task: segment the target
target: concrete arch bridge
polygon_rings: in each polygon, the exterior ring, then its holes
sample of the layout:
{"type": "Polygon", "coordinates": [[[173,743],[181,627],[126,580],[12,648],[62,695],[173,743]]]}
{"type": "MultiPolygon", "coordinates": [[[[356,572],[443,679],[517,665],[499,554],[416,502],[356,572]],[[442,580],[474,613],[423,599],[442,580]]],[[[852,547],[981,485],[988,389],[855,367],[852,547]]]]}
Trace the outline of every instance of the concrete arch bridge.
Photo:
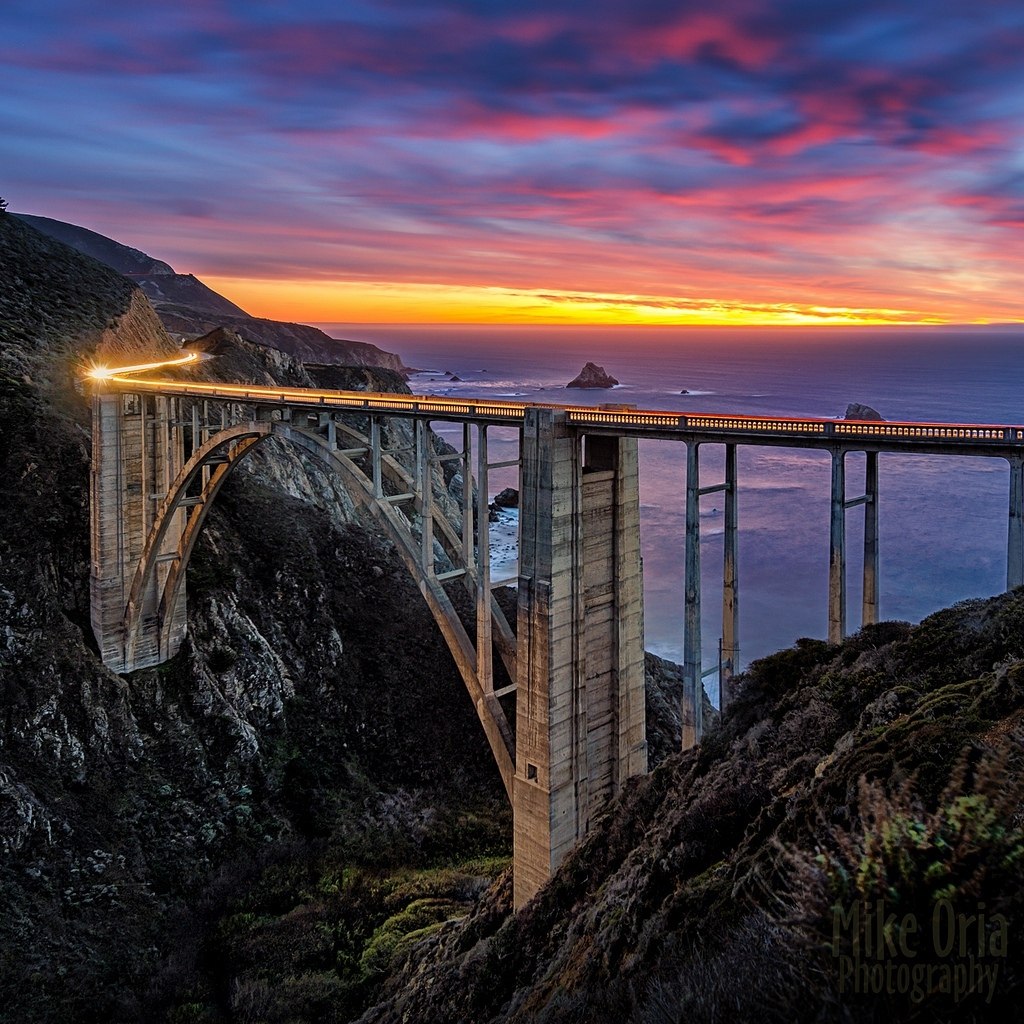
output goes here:
{"type": "Polygon", "coordinates": [[[187,381],[176,378],[173,367],[196,361],[191,352],[176,360],[92,372],[91,617],[104,662],[119,673],[152,666],[176,654],[187,629],[185,572],[200,529],[226,478],[248,455],[269,442],[291,445],[336,473],[354,499],[373,516],[395,545],[446,639],[490,745],[514,810],[514,902],[520,907],[542,886],[628,777],[647,771],[637,440],[646,436],[683,442],[687,452],[683,744],[698,743],[702,732],[700,497],[720,491],[724,497],[722,701],[739,657],[737,445],[814,447],[832,453],[829,639],[836,643],[846,633],[846,511],[864,508],[863,622],[878,621],[878,452],[1000,456],[1010,463],[1007,586],[1024,584],[1024,427],[1008,425],[881,423],[680,413],[612,406],[544,405],[187,381]],[[520,521],[517,624],[514,632],[492,594],[487,478],[493,470],[515,466],[520,478],[520,521]],[[441,461],[457,460],[462,476],[462,515],[453,520],[440,508],[431,482],[441,461]],[[700,447],[717,443],[725,447],[725,480],[707,487],[700,484],[700,447]],[[487,432],[496,426],[518,430],[518,458],[491,462],[487,432]],[[852,451],[867,452],[866,493],[850,499],[846,493],[845,456],[852,451]],[[462,451],[439,452],[431,439],[431,422],[461,423],[462,451]],[[386,448],[382,426],[395,418],[412,423],[409,451],[386,448]],[[447,588],[465,586],[476,608],[474,628],[468,631],[457,615],[447,588]],[[515,694],[514,731],[501,702],[515,694]],[[495,688],[497,657],[511,683],[495,688]]]}

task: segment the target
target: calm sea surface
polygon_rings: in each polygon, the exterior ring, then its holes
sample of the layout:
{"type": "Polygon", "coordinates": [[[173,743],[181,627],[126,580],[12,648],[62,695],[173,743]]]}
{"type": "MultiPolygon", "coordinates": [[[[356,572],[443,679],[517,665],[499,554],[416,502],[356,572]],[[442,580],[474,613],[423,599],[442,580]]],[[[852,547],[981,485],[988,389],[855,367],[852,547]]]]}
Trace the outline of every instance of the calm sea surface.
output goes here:
{"type": "MultiPolygon", "coordinates": [[[[663,410],[842,417],[849,402],[872,404],[886,419],[1024,424],[1024,333],[959,333],[925,330],[739,331],[722,329],[493,327],[424,328],[326,325],[333,335],[371,342],[401,355],[407,364],[433,372],[414,376],[410,386],[422,393],[594,404],[612,400],[663,410]],[[612,391],[567,391],[564,386],[590,358],[623,383],[612,391]],[[441,371],[455,373],[463,382],[449,383],[441,371]]],[[[881,618],[915,620],[966,597],[991,595],[1004,589],[1009,469],[1002,459],[884,455],[880,457],[881,618]]],[[[795,449],[740,447],[739,456],[741,646],[743,663],[788,645],[801,636],[823,637],[826,631],[830,469],[828,454],[795,449]]],[[[677,442],[641,441],[641,502],[647,648],[679,662],[682,656],[685,447],[677,442]]],[[[705,666],[715,664],[721,623],[721,498],[712,494],[701,500],[705,666]]],[[[859,626],[861,516],[856,508],[848,513],[848,602],[851,631],[859,626]]],[[[721,447],[702,447],[702,486],[721,482],[721,447]]],[[[848,456],[848,496],[862,493],[863,455],[848,456]]],[[[514,434],[495,445],[494,461],[515,452],[514,434]]],[[[514,482],[514,470],[493,475],[491,491],[514,482]]],[[[462,428],[440,429],[456,445],[462,428]]]]}

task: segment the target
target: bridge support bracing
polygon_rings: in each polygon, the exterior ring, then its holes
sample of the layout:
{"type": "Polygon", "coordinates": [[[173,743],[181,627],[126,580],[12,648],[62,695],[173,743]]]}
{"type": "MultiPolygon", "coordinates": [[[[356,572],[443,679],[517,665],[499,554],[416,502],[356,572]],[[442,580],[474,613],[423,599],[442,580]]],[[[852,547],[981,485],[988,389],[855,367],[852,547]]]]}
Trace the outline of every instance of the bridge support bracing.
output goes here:
{"type": "Polygon", "coordinates": [[[646,771],[642,580],[639,547],[639,510],[636,440],[590,436],[584,441],[568,427],[565,412],[533,408],[525,412],[522,443],[517,678],[516,770],[513,791],[514,849],[514,904],[519,907],[529,900],[588,829],[591,818],[630,776],[646,771]]]}
{"type": "Polygon", "coordinates": [[[737,560],[738,540],[737,445],[728,443],[725,447],[724,529],[722,639],[719,680],[719,709],[725,711],[731,696],[731,682],[738,668],[739,656],[739,601],[737,560]]]}
{"type": "Polygon", "coordinates": [[[686,750],[698,743],[703,735],[703,692],[702,667],[700,523],[699,443],[687,442],[685,553],[683,700],[682,713],[682,749],[686,750]]]}
{"type": "Polygon", "coordinates": [[[876,624],[879,620],[879,543],[878,539],[879,525],[878,484],[878,452],[866,452],[864,508],[864,531],[862,615],[862,625],[876,624]]]}
{"type": "Polygon", "coordinates": [[[461,529],[462,563],[468,569],[474,565],[474,536],[472,450],[472,425],[466,422],[463,426],[462,464],[462,518],[461,529]]]}
{"type": "Polygon", "coordinates": [[[845,513],[846,509],[845,488],[845,449],[832,449],[829,584],[828,619],[828,643],[840,643],[846,634],[846,546],[845,513]]]}
{"type": "Polygon", "coordinates": [[[1007,590],[1024,585],[1024,456],[1017,454],[1008,459],[1010,467],[1009,510],[1007,555],[1007,590]]]}
{"type": "Polygon", "coordinates": [[[371,468],[373,491],[375,498],[381,498],[383,494],[381,431],[379,419],[374,416],[371,420],[370,425],[371,431],[370,435],[371,441],[371,468]]]}

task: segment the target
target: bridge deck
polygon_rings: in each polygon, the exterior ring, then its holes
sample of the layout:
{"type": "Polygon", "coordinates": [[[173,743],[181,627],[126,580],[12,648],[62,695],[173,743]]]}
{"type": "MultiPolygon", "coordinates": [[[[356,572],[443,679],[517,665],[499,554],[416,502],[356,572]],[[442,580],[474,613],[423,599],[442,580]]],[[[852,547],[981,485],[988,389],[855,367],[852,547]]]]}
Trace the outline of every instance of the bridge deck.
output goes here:
{"type": "Polygon", "coordinates": [[[140,378],[137,374],[197,361],[196,353],[183,358],[158,364],[94,371],[94,378],[127,391],[224,400],[270,406],[398,415],[458,422],[513,426],[522,423],[527,408],[550,408],[566,412],[569,423],[584,432],[713,443],[726,443],[821,448],[845,447],[856,450],[893,451],[999,457],[1024,449],[1024,425],[890,421],[864,421],[641,409],[624,406],[586,406],[575,404],[497,401],[483,399],[457,400],[435,396],[276,387],[140,378]]]}

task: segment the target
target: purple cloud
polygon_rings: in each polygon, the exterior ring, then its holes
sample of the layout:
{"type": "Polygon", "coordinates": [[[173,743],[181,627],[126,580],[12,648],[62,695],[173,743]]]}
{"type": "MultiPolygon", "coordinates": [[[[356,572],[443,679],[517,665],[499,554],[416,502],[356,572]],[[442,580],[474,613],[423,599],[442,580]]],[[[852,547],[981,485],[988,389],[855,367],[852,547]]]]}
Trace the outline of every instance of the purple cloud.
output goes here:
{"type": "Polygon", "coordinates": [[[712,10],[702,2],[501,3],[480,1],[275,4],[206,0],[179,9],[53,0],[43,7],[18,0],[6,13],[0,49],[0,146],[5,194],[16,208],[86,223],[196,272],[219,275],[440,281],[607,291],[614,282],[743,289],[753,278],[790,287],[796,302],[825,271],[863,294],[931,293],[936,260],[921,253],[961,251],[964,261],[984,259],[990,288],[978,301],[1000,300],[1016,263],[1006,239],[1023,224],[1017,153],[1024,134],[1024,8],[997,0],[945,0],[915,7],[890,0],[738,0],[712,10]]]}

